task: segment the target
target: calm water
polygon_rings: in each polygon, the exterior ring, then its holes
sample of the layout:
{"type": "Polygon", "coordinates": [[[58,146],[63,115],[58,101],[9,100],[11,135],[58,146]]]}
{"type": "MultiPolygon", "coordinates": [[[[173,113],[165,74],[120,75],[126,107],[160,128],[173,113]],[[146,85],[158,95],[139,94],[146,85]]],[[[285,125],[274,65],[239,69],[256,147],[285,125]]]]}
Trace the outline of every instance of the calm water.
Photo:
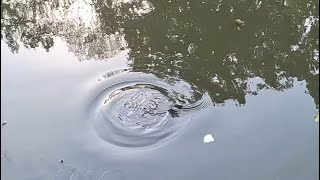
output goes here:
{"type": "Polygon", "coordinates": [[[319,107],[319,2],[314,0],[307,1],[281,0],[277,1],[221,0],[156,0],[45,0],[26,0],[22,1],[1,1],[1,178],[11,180],[196,180],[313,180],[319,178],[319,125],[315,117],[319,107]],[[240,19],[241,23],[235,24],[236,19],[240,19]]]}

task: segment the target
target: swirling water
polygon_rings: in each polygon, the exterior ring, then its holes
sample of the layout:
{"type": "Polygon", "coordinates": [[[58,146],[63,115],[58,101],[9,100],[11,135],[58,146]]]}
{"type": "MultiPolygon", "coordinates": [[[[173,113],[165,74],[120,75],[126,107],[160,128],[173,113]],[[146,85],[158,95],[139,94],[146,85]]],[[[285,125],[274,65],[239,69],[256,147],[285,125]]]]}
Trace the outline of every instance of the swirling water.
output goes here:
{"type": "Polygon", "coordinates": [[[210,100],[208,94],[199,92],[193,89],[189,84],[178,79],[172,85],[150,74],[129,72],[106,79],[102,89],[93,98],[91,106],[90,119],[99,136],[111,144],[122,147],[133,148],[145,148],[155,146],[158,144],[162,144],[178,135],[190,121],[193,111],[208,107],[210,100]],[[179,83],[183,88],[176,85],[179,83]],[[175,106],[182,106],[180,109],[175,106]]]}
{"type": "Polygon", "coordinates": [[[152,180],[236,179],[283,180],[318,179],[319,155],[319,124],[313,120],[318,109],[319,85],[318,7],[315,1],[304,3],[289,1],[153,1],[139,0],[93,1],[87,0],[67,1],[27,1],[2,1],[1,88],[1,178],[13,180],[152,180]],[[240,29],[235,26],[234,20],[239,18],[247,23],[240,29]]]}

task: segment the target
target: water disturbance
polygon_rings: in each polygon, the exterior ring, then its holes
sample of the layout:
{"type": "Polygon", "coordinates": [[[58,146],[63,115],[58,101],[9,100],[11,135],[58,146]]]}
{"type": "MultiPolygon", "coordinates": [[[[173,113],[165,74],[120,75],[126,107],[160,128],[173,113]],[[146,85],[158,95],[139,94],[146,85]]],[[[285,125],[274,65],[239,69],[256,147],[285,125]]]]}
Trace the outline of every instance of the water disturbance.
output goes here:
{"type": "Polygon", "coordinates": [[[319,179],[319,2],[314,0],[304,1],[280,0],[275,1],[227,0],[21,0],[2,0],[1,5],[1,171],[1,179],[16,180],[210,180],[304,180],[319,179]]]}
{"type": "Polygon", "coordinates": [[[103,81],[101,87],[95,95],[90,105],[89,117],[93,127],[99,137],[103,139],[108,144],[124,148],[146,148],[153,147],[164,144],[178,136],[188,124],[192,117],[193,113],[207,107],[211,101],[207,94],[194,89],[187,83],[178,79],[175,83],[171,84],[151,74],[130,72],[115,75],[103,81]]]}

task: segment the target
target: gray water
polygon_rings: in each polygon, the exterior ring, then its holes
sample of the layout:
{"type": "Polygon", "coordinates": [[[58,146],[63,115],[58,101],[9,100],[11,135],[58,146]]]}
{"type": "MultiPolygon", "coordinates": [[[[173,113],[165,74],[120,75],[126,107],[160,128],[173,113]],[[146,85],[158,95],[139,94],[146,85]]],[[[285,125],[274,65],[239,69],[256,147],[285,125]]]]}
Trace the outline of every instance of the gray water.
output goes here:
{"type": "Polygon", "coordinates": [[[315,117],[319,107],[319,1],[259,1],[207,0],[199,1],[173,0],[169,1],[111,0],[44,1],[28,0],[22,1],[1,2],[1,123],[6,122],[1,127],[1,178],[11,180],[190,180],[198,179],[237,180],[257,179],[262,180],[313,180],[319,178],[319,125],[315,117]],[[238,28],[234,21],[239,18],[246,23],[238,28]],[[208,134],[212,135],[212,142],[204,142],[208,134]]]}

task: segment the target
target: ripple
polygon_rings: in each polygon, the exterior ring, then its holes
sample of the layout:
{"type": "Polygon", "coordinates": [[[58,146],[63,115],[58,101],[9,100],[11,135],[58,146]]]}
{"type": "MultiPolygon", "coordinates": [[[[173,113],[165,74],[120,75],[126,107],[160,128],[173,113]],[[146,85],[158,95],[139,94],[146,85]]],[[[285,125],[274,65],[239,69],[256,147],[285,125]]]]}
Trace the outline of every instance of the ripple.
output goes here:
{"type": "Polygon", "coordinates": [[[202,93],[194,87],[182,80],[173,78],[161,79],[151,74],[140,73],[136,72],[128,72],[126,73],[118,74],[109,78],[105,79],[101,86],[93,98],[90,108],[90,114],[89,118],[93,128],[98,137],[110,145],[125,148],[148,148],[157,146],[169,142],[177,137],[187,125],[195,111],[198,111],[210,105],[210,98],[206,93],[202,93]]]}

